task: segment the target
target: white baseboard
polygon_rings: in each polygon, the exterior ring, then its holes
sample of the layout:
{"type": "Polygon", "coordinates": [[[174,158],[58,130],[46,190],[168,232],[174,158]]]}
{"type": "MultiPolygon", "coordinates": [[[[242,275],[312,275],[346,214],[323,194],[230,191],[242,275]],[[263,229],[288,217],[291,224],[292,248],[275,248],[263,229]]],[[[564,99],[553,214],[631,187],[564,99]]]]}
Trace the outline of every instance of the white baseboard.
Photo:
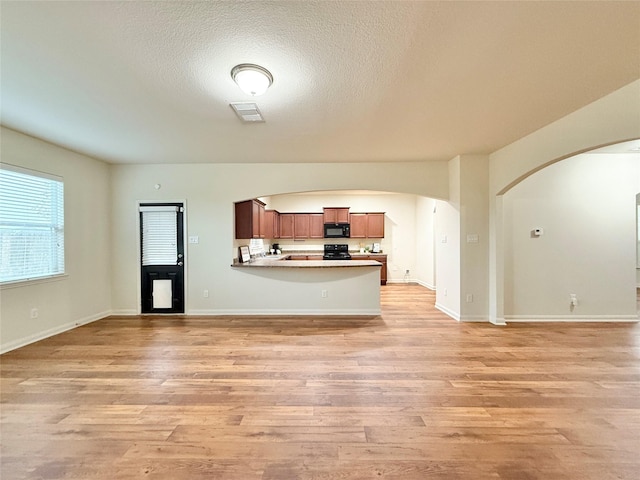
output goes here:
{"type": "Polygon", "coordinates": [[[387,284],[401,284],[414,282],[412,283],[418,283],[414,280],[395,279],[388,279],[387,282],[387,284]]]}
{"type": "Polygon", "coordinates": [[[461,322],[489,322],[489,318],[487,316],[481,315],[462,315],[460,319],[461,322]]]}
{"type": "Polygon", "coordinates": [[[439,310],[457,321],[461,321],[460,314],[449,309],[436,302],[435,304],[435,308],[439,310]]]}
{"type": "Polygon", "coordinates": [[[252,310],[231,310],[216,309],[212,310],[190,310],[186,315],[193,316],[319,316],[323,315],[336,316],[377,316],[381,315],[381,309],[371,309],[337,310],[326,309],[318,310],[309,309],[283,310],[266,310],[262,309],[252,310]]]}
{"type": "Polygon", "coordinates": [[[113,313],[110,311],[105,311],[54,327],[50,329],[43,331],[12,341],[0,345],[0,355],[16,349],[36,342],[78,327],[105,318],[113,313]]]}
{"type": "Polygon", "coordinates": [[[416,283],[433,291],[435,291],[437,287],[421,280],[416,280],[416,283]]]}
{"type": "Polygon", "coordinates": [[[121,316],[135,316],[140,314],[136,311],[138,310],[130,309],[123,309],[119,310],[113,310],[110,315],[121,316]]]}
{"type": "Polygon", "coordinates": [[[638,315],[601,315],[565,316],[535,316],[513,315],[505,315],[504,320],[509,323],[526,322],[574,322],[572,323],[581,322],[638,322],[639,320],[638,315]]]}
{"type": "Polygon", "coordinates": [[[431,290],[436,290],[435,286],[428,284],[428,283],[421,280],[413,279],[403,280],[405,279],[399,280],[401,279],[389,279],[388,281],[387,279],[387,284],[398,284],[409,283],[418,284],[431,290]]]}

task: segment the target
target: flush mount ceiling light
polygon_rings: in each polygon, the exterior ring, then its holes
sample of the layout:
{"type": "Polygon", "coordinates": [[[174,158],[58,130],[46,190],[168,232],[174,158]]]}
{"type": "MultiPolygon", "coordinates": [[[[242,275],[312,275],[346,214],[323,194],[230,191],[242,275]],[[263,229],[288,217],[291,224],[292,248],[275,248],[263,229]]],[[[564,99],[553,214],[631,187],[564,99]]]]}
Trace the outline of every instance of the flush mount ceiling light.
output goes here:
{"type": "Polygon", "coordinates": [[[268,70],[258,65],[252,64],[238,64],[231,71],[231,76],[243,92],[253,96],[263,95],[266,91],[273,82],[273,76],[268,70]]]}

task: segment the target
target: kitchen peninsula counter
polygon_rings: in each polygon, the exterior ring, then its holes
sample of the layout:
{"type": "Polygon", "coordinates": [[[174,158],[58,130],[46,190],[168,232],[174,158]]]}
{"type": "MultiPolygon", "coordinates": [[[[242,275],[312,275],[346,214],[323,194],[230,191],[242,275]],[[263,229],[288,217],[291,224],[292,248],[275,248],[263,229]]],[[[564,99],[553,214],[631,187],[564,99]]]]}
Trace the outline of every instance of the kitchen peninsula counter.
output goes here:
{"type": "Polygon", "coordinates": [[[278,256],[269,256],[257,259],[247,263],[234,263],[231,267],[246,268],[343,268],[366,267],[379,267],[383,266],[380,262],[372,260],[288,260],[288,255],[280,255],[278,256]]]}
{"type": "Polygon", "coordinates": [[[239,281],[244,287],[244,310],[232,313],[254,315],[380,315],[380,270],[383,264],[374,260],[287,260],[290,254],[281,255],[270,255],[245,263],[235,263],[231,265],[230,274],[240,276],[239,281]]]}

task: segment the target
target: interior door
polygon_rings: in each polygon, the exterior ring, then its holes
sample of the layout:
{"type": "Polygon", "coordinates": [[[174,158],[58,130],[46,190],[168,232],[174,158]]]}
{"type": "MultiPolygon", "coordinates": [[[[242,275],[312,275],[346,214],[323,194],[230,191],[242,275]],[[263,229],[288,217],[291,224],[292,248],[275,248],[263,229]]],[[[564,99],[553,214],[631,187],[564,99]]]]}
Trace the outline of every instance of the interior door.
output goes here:
{"type": "Polygon", "coordinates": [[[140,204],[140,232],[141,264],[141,313],[184,313],[184,252],[183,217],[184,209],[182,203],[166,203],[164,204],[140,204]]]}

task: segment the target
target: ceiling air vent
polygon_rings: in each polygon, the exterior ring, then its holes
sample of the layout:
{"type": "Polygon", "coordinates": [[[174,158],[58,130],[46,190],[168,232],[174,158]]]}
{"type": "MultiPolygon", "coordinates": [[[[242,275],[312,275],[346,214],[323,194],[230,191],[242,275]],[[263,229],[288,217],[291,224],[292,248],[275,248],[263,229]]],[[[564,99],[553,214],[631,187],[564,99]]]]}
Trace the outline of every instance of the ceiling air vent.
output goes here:
{"type": "Polygon", "coordinates": [[[265,121],[255,103],[230,103],[230,105],[238,116],[243,122],[253,123],[258,122],[263,122],[265,121]]]}

